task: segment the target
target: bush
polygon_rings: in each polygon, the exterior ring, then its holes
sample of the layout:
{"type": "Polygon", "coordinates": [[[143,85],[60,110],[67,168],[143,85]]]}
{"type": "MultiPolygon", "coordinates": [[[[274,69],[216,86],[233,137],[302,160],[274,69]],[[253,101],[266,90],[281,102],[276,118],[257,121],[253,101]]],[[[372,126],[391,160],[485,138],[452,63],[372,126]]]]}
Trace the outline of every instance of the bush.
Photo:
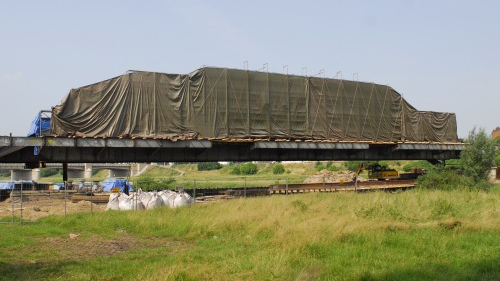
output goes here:
{"type": "Polygon", "coordinates": [[[138,178],[137,178],[135,182],[133,183],[136,185],[135,188],[140,188],[144,191],[158,191],[162,190],[171,189],[171,185],[176,181],[172,178],[168,178],[156,179],[152,177],[148,176],[142,176],[138,178]]]}
{"type": "Polygon", "coordinates": [[[220,163],[216,162],[201,162],[197,164],[198,171],[202,171],[217,170],[222,168],[222,166],[220,163]]]}
{"type": "Polygon", "coordinates": [[[55,175],[59,173],[59,170],[57,169],[41,169],[40,172],[40,176],[43,177],[49,177],[55,175]]]}
{"type": "Polygon", "coordinates": [[[244,163],[246,164],[241,164],[233,166],[231,170],[230,174],[239,175],[252,175],[257,173],[257,167],[255,164],[251,163],[244,163]]]}
{"type": "Polygon", "coordinates": [[[257,173],[257,165],[253,163],[246,163],[241,165],[240,170],[241,175],[252,175],[257,173]]]}
{"type": "Polygon", "coordinates": [[[489,190],[493,185],[486,180],[475,181],[473,178],[464,175],[462,169],[455,169],[447,167],[436,166],[424,175],[420,176],[417,180],[417,187],[424,189],[449,190],[489,190]]]}
{"type": "Polygon", "coordinates": [[[469,134],[467,141],[468,145],[463,150],[460,156],[464,171],[466,175],[474,180],[474,182],[487,181],[489,176],[490,171],[495,159],[495,151],[496,147],[494,141],[485,133],[484,129],[481,129],[476,133],[475,127],[469,134]]]}
{"type": "Polygon", "coordinates": [[[315,166],[315,170],[317,171],[321,171],[325,169],[325,166],[322,164],[318,164],[320,165],[315,166]]]}
{"type": "Polygon", "coordinates": [[[403,171],[408,172],[410,172],[411,169],[416,168],[423,168],[428,171],[429,170],[431,170],[434,166],[433,164],[426,160],[419,160],[417,161],[412,161],[411,163],[407,164],[402,167],[403,171]]]}
{"type": "Polygon", "coordinates": [[[102,169],[92,169],[92,176],[93,176],[99,173],[102,169]]]}
{"type": "Polygon", "coordinates": [[[417,188],[428,189],[445,190],[462,189],[466,188],[470,185],[470,181],[468,178],[461,175],[455,170],[454,170],[440,166],[437,166],[432,169],[428,171],[425,175],[418,177],[417,182],[417,188]]]}
{"type": "Polygon", "coordinates": [[[231,174],[235,175],[239,175],[241,174],[240,165],[234,165],[231,170],[230,173],[231,174]]]}
{"type": "Polygon", "coordinates": [[[497,153],[496,157],[495,155],[495,163],[496,167],[500,167],[500,153],[497,153]]]}
{"type": "Polygon", "coordinates": [[[0,170],[0,177],[10,177],[11,175],[11,174],[10,170],[0,170]]]}
{"type": "Polygon", "coordinates": [[[273,166],[273,174],[277,175],[278,174],[283,174],[285,171],[285,169],[283,165],[284,164],[278,163],[273,166]]]}
{"type": "Polygon", "coordinates": [[[335,165],[332,165],[326,168],[330,171],[333,171],[334,172],[342,170],[340,169],[341,168],[335,165]]]}

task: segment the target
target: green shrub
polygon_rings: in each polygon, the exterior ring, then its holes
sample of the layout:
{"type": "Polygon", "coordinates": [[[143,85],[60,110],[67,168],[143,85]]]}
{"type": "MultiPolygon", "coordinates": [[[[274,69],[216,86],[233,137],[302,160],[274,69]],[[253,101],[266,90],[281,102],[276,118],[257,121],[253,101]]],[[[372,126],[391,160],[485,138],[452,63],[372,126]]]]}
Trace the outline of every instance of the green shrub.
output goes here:
{"type": "Polygon", "coordinates": [[[10,170],[0,170],[0,177],[10,177],[11,175],[11,174],[10,170]]]}
{"type": "Polygon", "coordinates": [[[377,163],[381,166],[386,166],[384,167],[389,168],[390,165],[389,165],[388,161],[380,161],[377,163]]]}
{"type": "Polygon", "coordinates": [[[273,174],[277,175],[278,174],[283,174],[285,171],[285,169],[283,165],[284,164],[278,163],[273,166],[273,174]]]}
{"type": "Polygon", "coordinates": [[[413,161],[410,163],[403,166],[403,171],[408,172],[412,169],[415,168],[423,168],[428,171],[429,170],[433,168],[434,166],[433,164],[426,160],[419,160],[417,161],[413,161]]]}
{"type": "Polygon", "coordinates": [[[325,166],[322,164],[315,166],[315,170],[317,171],[320,171],[325,169],[325,166]]]}
{"type": "Polygon", "coordinates": [[[99,173],[102,169],[92,169],[92,176],[93,176],[99,173]]]}
{"type": "Polygon", "coordinates": [[[257,165],[256,165],[252,163],[246,163],[244,164],[234,165],[231,170],[230,174],[237,175],[252,175],[257,173],[257,165]]]}
{"type": "Polygon", "coordinates": [[[500,153],[497,153],[496,157],[495,155],[495,163],[496,167],[500,167],[500,153]]]}
{"type": "Polygon", "coordinates": [[[59,170],[57,169],[41,169],[40,172],[40,176],[43,177],[49,177],[55,175],[59,173],[59,170]]]}
{"type": "Polygon", "coordinates": [[[428,171],[425,175],[421,176],[417,179],[417,187],[424,189],[449,190],[489,190],[494,186],[486,180],[476,180],[469,176],[465,175],[463,169],[458,169],[447,167],[437,166],[432,169],[428,171]]]}
{"type": "Polygon", "coordinates": [[[495,159],[495,153],[496,147],[494,141],[485,133],[484,129],[481,129],[476,133],[475,127],[469,134],[467,141],[468,143],[463,150],[460,155],[464,171],[466,175],[474,180],[474,182],[487,181],[490,173],[490,171],[495,159]]]}
{"type": "Polygon", "coordinates": [[[222,168],[222,166],[220,163],[216,162],[201,162],[197,164],[198,171],[202,171],[217,170],[222,168]]]}
{"type": "Polygon", "coordinates": [[[257,170],[257,165],[249,162],[241,165],[240,170],[241,175],[251,175],[256,174],[258,169],[257,170]]]}
{"type": "Polygon", "coordinates": [[[137,178],[134,183],[134,188],[140,188],[144,191],[158,191],[163,190],[170,189],[174,186],[171,185],[176,181],[172,178],[167,178],[157,179],[152,177],[146,176],[142,176],[138,178],[137,178]]]}
{"type": "Polygon", "coordinates": [[[339,168],[341,167],[339,167],[335,165],[332,165],[326,168],[330,171],[335,171],[333,172],[338,171],[342,170],[339,168]]]}
{"type": "Polygon", "coordinates": [[[240,165],[236,165],[232,166],[230,173],[231,174],[235,175],[239,175],[241,174],[240,165]]]}
{"type": "Polygon", "coordinates": [[[462,189],[467,188],[471,183],[468,177],[460,175],[458,171],[443,167],[439,166],[440,167],[435,167],[427,172],[425,175],[421,176],[417,179],[417,188],[428,189],[445,190],[462,189]]]}
{"type": "Polygon", "coordinates": [[[345,164],[344,165],[346,169],[353,172],[356,171],[360,164],[361,166],[362,162],[358,161],[347,161],[343,163],[345,164]]]}

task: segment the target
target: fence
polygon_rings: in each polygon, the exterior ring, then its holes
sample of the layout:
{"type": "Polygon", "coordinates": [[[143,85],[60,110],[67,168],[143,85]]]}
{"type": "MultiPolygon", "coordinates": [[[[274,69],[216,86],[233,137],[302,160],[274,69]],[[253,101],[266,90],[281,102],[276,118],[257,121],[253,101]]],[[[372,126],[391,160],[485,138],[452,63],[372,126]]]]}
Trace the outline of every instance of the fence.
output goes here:
{"type": "MultiPolygon", "coordinates": [[[[302,183],[305,177],[301,176],[286,175],[288,176],[267,178],[254,176],[248,177],[243,176],[212,179],[192,179],[186,178],[181,181],[135,180],[130,180],[134,190],[151,191],[169,190],[176,191],[182,189],[191,196],[197,204],[220,200],[228,200],[234,198],[241,198],[281,194],[285,195],[303,192],[330,192],[337,191],[339,186],[331,183],[326,183],[324,177],[322,182],[306,186],[302,183]]],[[[99,193],[95,180],[90,182],[72,186],[67,184],[59,190],[49,189],[48,187],[36,188],[31,185],[23,185],[16,187],[12,190],[2,190],[0,202],[0,223],[27,223],[48,215],[63,215],[76,212],[90,212],[105,211],[109,197],[109,193],[99,193]]]]}

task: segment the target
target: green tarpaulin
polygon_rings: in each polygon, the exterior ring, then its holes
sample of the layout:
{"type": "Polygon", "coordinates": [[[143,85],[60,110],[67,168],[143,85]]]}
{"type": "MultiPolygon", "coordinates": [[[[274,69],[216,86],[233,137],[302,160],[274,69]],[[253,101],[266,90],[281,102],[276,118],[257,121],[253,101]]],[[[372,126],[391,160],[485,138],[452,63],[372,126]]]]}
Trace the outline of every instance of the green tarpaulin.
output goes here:
{"type": "Polygon", "coordinates": [[[170,74],[150,72],[132,72],[104,81],[70,91],[61,104],[53,108],[51,128],[52,134],[61,136],[173,138],[240,139],[265,138],[270,139],[308,139],[342,141],[360,141],[457,142],[455,113],[418,111],[403,99],[401,95],[389,86],[353,81],[220,68],[202,68],[190,74],[170,74]]]}

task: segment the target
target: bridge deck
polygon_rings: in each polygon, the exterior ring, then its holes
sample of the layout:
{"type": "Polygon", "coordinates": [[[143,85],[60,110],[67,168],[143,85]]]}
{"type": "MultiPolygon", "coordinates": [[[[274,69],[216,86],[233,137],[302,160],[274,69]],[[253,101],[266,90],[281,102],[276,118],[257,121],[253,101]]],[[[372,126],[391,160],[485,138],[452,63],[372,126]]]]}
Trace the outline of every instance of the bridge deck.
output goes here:
{"type": "Polygon", "coordinates": [[[421,143],[361,141],[290,140],[244,139],[178,139],[102,138],[30,137],[18,137],[0,136],[0,163],[20,163],[44,161],[50,163],[110,163],[133,162],[195,162],[218,161],[282,161],[355,160],[416,160],[420,159],[435,160],[457,159],[465,144],[461,143],[421,143]],[[39,147],[39,155],[34,155],[33,147],[39,147]]]}

